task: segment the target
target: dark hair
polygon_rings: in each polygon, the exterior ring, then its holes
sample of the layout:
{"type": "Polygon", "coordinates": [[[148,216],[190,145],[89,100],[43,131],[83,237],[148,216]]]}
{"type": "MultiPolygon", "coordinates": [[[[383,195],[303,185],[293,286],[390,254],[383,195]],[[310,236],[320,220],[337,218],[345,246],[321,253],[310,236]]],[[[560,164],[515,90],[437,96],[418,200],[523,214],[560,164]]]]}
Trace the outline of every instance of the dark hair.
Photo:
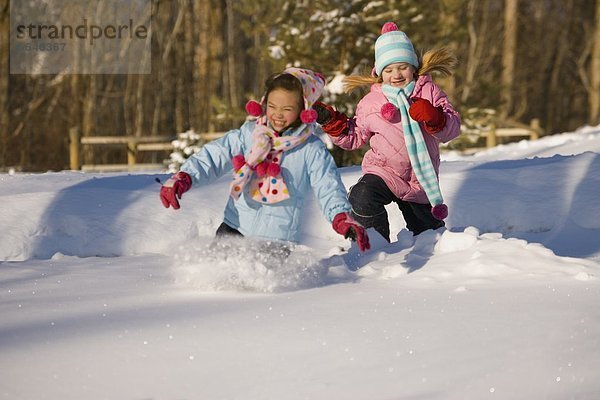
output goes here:
{"type": "Polygon", "coordinates": [[[276,89],[283,89],[292,92],[296,92],[299,96],[299,109],[302,110],[304,109],[304,92],[303,87],[301,83],[297,78],[290,74],[284,73],[279,73],[270,76],[265,83],[265,100],[269,100],[268,99],[270,92],[276,89]]]}

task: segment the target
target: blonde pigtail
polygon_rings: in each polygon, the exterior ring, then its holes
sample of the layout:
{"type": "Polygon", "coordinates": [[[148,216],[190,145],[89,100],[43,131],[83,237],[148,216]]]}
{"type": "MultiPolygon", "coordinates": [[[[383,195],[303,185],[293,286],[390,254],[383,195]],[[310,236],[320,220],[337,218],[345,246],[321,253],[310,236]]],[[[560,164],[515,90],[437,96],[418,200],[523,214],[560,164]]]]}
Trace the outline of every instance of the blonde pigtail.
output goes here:
{"type": "MultiPolygon", "coordinates": [[[[459,62],[453,52],[447,47],[441,47],[441,48],[430,50],[425,53],[422,58],[421,66],[418,71],[418,75],[425,75],[433,73],[438,73],[444,76],[448,76],[452,75],[452,71],[459,62]]],[[[382,82],[381,77],[366,75],[351,75],[342,79],[343,89],[346,93],[350,93],[358,88],[369,85],[382,82]]]]}
{"type": "Polygon", "coordinates": [[[451,50],[447,47],[444,47],[436,49],[430,50],[425,53],[422,58],[422,64],[418,71],[418,75],[425,75],[437,72],[444,76],[448,76],[452,75],[452,69],[454,69],[458,63],[458,60],[451,50]]]}
{"type": "Polygon", "coordinates": [[[347,94],[362,86],[371,85],[375,83],[381,82],[380,78],[371,76],[363,75],[364,76],[356,75],[346,76],[342,81],[343,85],[343,89],[347,94]]]}

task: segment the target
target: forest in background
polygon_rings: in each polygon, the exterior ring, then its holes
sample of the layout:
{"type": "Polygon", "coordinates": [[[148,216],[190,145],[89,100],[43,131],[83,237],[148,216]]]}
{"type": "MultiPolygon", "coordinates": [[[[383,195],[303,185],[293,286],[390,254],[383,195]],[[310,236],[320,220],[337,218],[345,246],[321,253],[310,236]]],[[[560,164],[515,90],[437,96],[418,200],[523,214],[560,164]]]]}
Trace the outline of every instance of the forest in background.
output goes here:
{"type": "MultiPolygon", "coordinates": [[[[9,74],[9,29],[10,23],[9,0],[0,1],[0,171],[11,167],[24,171],[64,170],[69,168],[69,130],[76,127],[83,136],[129,135],[136,136],[172,135],[190,130],[197,132],[224,131],[238,127],[245,118],[244,104],[250,99],[260,99],[266,77],[290,65],[307,67],[322,72],[330,81],[337,76],[369,73],[373,65],[373,45],[384,22],[393,21],[408,34],[418,53],[440,46],[450,46],[460,62],[451,78],[435,78],[463,116],[482,110],[493,110],[497,119],[527,123],[537,117],[546,133],[572,131],[584,124],[600,124],[600,0],[383,0],[377,1],[349,0],[151,0],[151,74],[9,74]]],[[[328,93],[324,98],[350,114],[363,93],[328,93]]],[[[113,151],[94,156],[111,163],[123,154],[113,151]]]]}

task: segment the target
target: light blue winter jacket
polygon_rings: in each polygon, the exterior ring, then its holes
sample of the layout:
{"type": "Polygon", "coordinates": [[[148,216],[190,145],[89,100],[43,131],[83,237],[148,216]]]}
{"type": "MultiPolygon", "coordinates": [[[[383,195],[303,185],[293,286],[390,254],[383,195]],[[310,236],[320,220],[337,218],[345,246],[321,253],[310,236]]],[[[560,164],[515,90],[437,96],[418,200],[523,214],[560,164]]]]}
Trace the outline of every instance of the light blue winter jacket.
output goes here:
{"type": "MultiPolygon", "coordinates": [[[[346,192],[333,158],[321,140],[313,135],[306,142],[283,154],[280,165],[283,177],[290,193],[290,198],[276,204],[264,204],[254,201],[246,190],[237,201],[229,197],[224,213],[224,222],[246,236],[295,242],[299,241],[300,231],[305,203],[312,190],[316,196],[322,212],[330,223],[339,212],[350,212],[351,206],[347,199],[346,192]]],[[[181,166],[181,170],[189,174],[193,180],[193,186],[207,184],[226,174],[233,175],[231,158],[242,153],[246,159],[252,147],[252,132],[255,126],[256,121],[248,121],[239,128],[228,132],[220,139],[207,143],[181,166]]],[[[299,134],[306,125],[296,128],[288,129],[282,136],[299,134]]]]}

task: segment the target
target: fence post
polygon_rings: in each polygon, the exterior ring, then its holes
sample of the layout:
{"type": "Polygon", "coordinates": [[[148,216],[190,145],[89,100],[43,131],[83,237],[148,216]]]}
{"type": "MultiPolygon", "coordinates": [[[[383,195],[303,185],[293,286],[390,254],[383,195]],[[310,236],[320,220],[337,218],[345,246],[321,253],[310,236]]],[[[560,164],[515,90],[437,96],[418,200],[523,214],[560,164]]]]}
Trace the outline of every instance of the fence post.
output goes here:
{"type": "Polygon", "coordinates": [[[489,148],[495,147],[497,145],[496,130],[496,124],[492,123],[489,130],[487,134],[486,143],[486,147],[489,148]]]}
{"type": "Polygon", "coordinates": [[[80,136],[78,127],[71,127],[69,130],[69,143],[70,165],[70,170],[81,170],[80,155],[80,136]]]}
{"type": "Polygon", "coordinates": [[[535,140],[539,139],[539,132],[541,131],[539,119],[535,118],[533,119],[532,119],[530,124],[531,130],[530,138],[531,140],[535,140]]]}
{"type": "Polygon", "coordinates": [[[129,140],[127,144],[127,163],[128,165],[132,165],[136,164],[137,144],[135,140],[129,140]]]}

